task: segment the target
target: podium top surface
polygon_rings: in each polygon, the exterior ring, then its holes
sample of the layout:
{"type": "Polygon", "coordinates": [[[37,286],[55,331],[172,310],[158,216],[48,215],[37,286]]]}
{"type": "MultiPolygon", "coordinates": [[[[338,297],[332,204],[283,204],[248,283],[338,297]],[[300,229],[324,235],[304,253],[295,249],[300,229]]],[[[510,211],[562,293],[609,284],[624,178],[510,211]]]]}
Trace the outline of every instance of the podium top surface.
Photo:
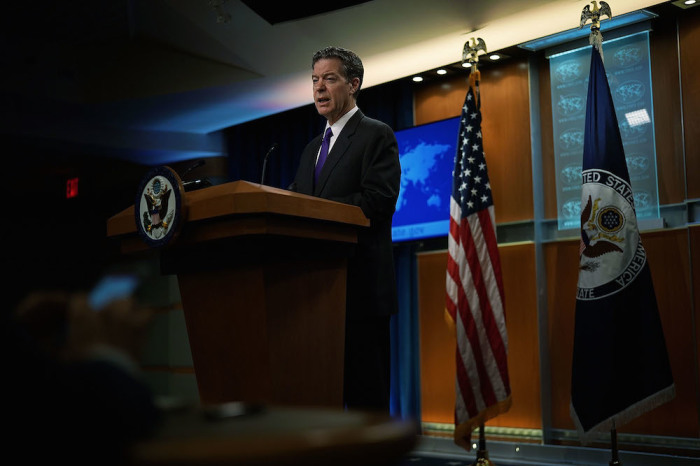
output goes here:
{"type": "MultiPolygon", "coordinates": [[[[184,201],[186,222],[193,222],[226,216],[246,214],[274,214],[360,226],[369,226],[369,221],[359,207],[340,203],[316,197],[245,181],[235,181],[185,193],[184,201]]],[[[107,220],[107,237],[133,234],[137,232],[134,214],[134,206],[132,205],[107,220]]]]}

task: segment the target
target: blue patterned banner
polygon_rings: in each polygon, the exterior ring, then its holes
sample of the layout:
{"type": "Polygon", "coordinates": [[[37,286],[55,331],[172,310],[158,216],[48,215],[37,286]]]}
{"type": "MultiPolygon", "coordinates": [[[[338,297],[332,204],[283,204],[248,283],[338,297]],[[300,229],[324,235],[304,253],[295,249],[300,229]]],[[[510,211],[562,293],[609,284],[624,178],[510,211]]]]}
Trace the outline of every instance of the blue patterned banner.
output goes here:
{"type": "MultiPolygon", "coordinates": [[[[606,41],[604,48],[605,66],[615,107],[634,196],[637,219],[659,218],[659,208],[656,166],[651,74],[648,31],[617,39],[606,41]]],[[[581,207],[581,166],[583,151],[586,99],[590,62],[590,46],[551,56],[550,65],[555,165],[558,215],[558,226],[560,230],[579,228],[580,223],[581,207]]]]}

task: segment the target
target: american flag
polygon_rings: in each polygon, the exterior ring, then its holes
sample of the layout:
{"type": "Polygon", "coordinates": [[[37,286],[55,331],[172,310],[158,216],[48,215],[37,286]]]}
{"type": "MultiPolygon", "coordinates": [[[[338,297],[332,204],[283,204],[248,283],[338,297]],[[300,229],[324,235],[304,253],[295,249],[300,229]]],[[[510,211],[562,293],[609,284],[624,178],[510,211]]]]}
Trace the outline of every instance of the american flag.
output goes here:
{"type": "Polygon", "coordinates": [[[450,230],[448,240],[448,257],[446,283],[446,310],[455,328],[457,345],[456,366],[455,443],[470,451],[471,447],[471,432],[486,421],[508,410],[511,403],[507,358],[508,339],[505,320],[504,291],[495,228],[494,207],[482,141],[480,102],[477,107],[474,91],[470,85],[462,111],[450,206],[450,230]]]}

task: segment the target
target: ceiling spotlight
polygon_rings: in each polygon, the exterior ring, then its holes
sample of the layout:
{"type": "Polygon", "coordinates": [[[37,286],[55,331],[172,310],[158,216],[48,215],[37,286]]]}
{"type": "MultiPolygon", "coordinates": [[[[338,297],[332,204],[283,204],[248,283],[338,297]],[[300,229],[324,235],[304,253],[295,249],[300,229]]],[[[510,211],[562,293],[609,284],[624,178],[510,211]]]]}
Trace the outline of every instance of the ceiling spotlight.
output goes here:
{"type": "Polygon", "coordinates": [[[464,62],[463,64],[462,62],[462,67],[467,68],[468,68],[472,66],[472,64],[468,62],[464,62]]]}
{"type": "Polygon", "coordinates": [[[439,75],[444,75],[448,72],[444,69],[439,69],[435,72],[439,75]]]}
{"type": "Polygon", "coordinates": [[[671,2],[673,5],[683,9],[699,6],[697,0],[676,0],[671,2]]]}
{"type": "Polygon", "coordinates": [[[423,81],[423,78],[420,76],[416,76],[411,79],[415,82],[419,82],[423,81]]]}
{"type": "Polygon", "coordinates": [[[489,59],[493,60],[496,61],[494,60],[499,60],[501,58],[500,55],[496,54],[493,54],[489,56],[489,59]]]}

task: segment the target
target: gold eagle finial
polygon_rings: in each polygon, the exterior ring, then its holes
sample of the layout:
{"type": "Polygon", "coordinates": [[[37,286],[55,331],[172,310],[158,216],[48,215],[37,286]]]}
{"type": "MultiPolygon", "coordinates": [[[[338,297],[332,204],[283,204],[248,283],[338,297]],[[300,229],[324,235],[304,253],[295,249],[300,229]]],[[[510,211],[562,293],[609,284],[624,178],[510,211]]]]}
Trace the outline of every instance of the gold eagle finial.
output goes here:
{"type": "Polygon", "coordinates": [[[600,8],[595,0],[594,0],[590,2],[593,6],[592,10],[590,5],[586,5],[581,12],[580,23],[579,29],[583,28],[589,19],[591,20],[591,32],[589,36],[589,43],[595,47],[600,53],[602,59],[602,35],[600,31],[600,18],[604,15],[611,19],[612,15],[610,7],[606,1],[600,1],[600,8]]]}
{"type": "Polygon", "coordinates": [[[469,86],[475,89],[475,94],[477,101],[480,99],[479,85],[480,79],[480,72],[478,69],[478,55],[479,51],[487,52],[485,41],[481,38],[472,38],[464,44],[462,59],[462,65],[469,61],[471,68],[469,79],[469,86]]]}
{"type": "Polygon", "coordinates": [[[595,0],[594,0],[590,2],[593,6],[592,10],[589,4],[583,8],[580,19],[580,24],[579,29],[583,28],[589,19],[591,20],[591,29],[600,29],[600,17],[604,15],[608,17],[608,19],[612,18],[612,15],[610,7],[606,1],[600,1],[600,8],[595,0]]]}
{"type": "Polygon", "coordinates": [[[486,44],[482,38],[478,38],[476,39],[472,38],[464,44],[463,52],[462,57],[462,65],[467,61],[473,65],[475,65],[478,61],[478,52],[480,51],[487,52],[486,44]]]}

